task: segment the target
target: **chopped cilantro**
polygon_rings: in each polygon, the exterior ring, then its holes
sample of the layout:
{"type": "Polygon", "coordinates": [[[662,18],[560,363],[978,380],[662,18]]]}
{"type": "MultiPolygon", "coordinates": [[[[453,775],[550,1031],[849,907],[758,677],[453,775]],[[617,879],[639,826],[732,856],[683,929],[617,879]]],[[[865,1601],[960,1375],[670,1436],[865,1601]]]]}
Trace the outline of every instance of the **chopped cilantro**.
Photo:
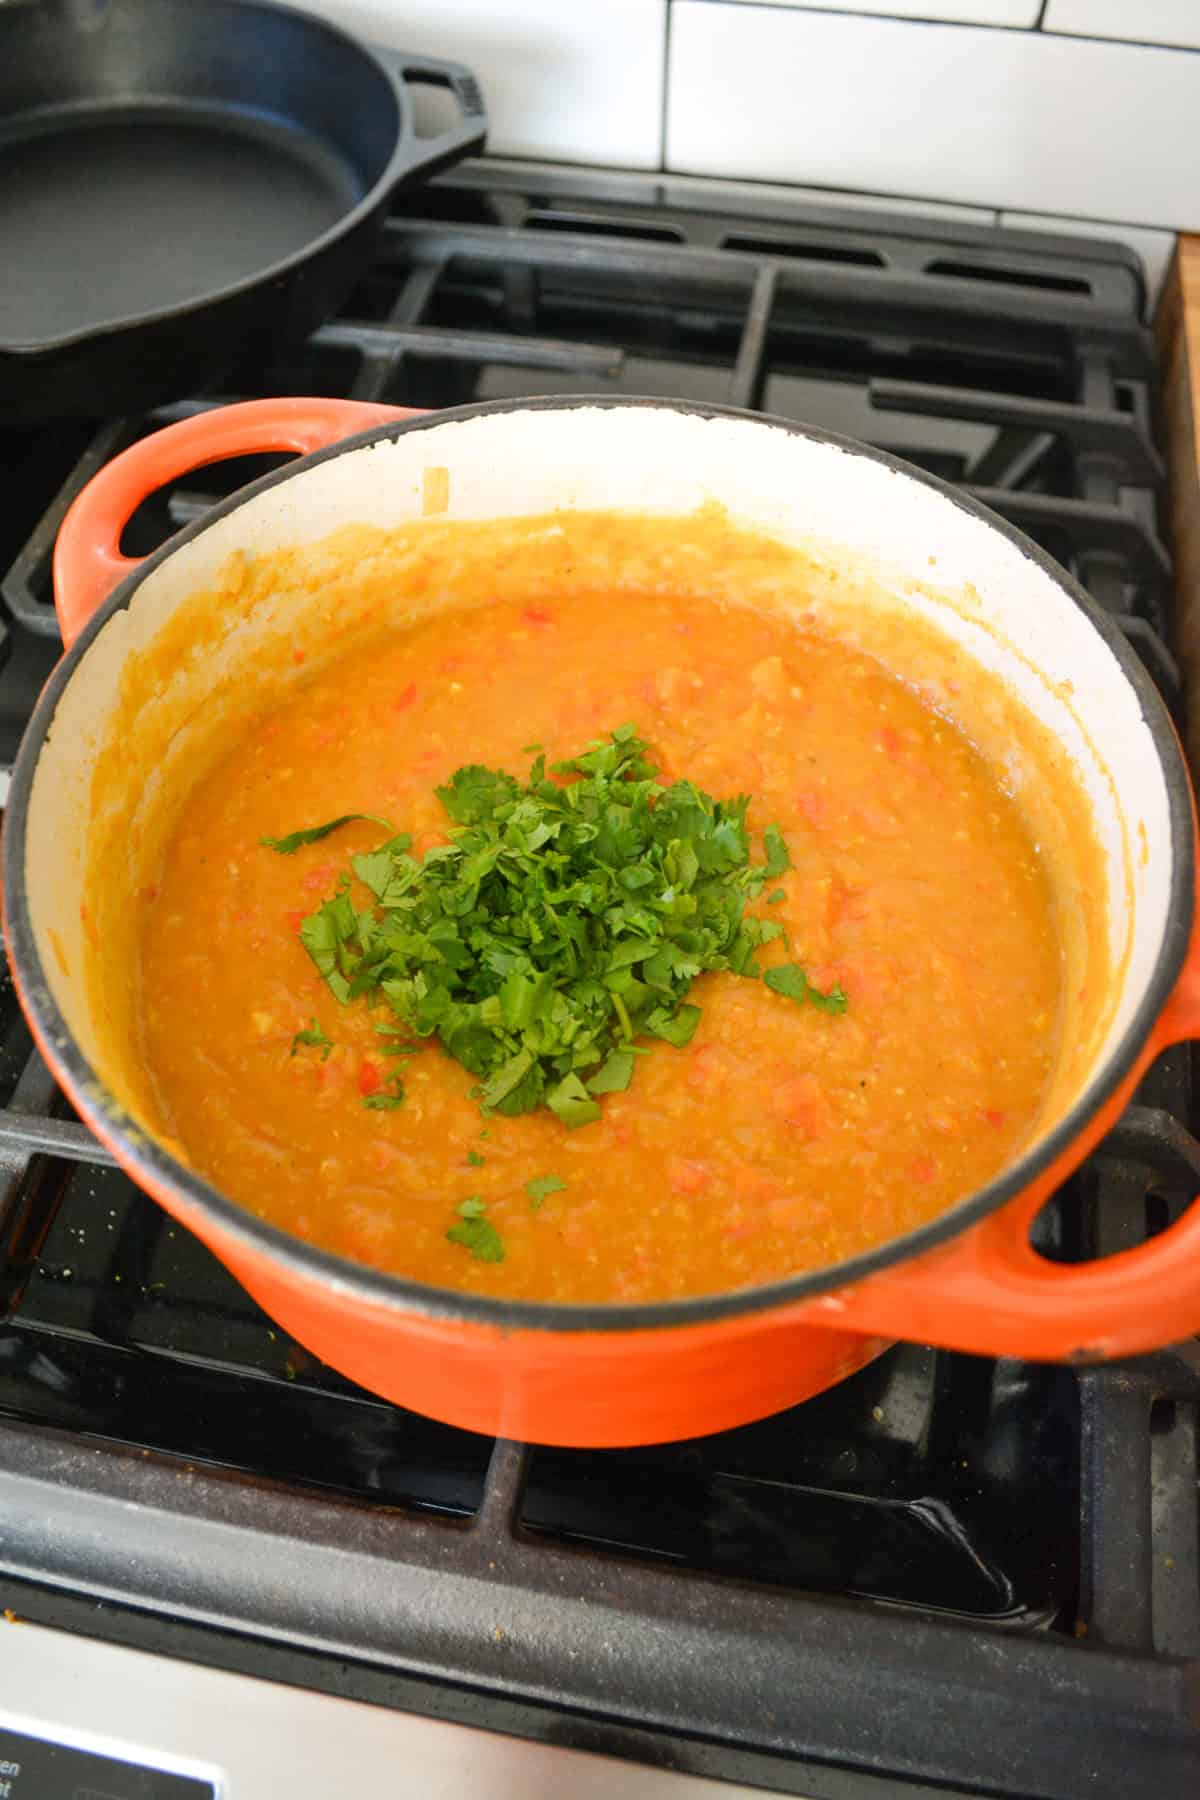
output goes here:
{"type": "Polygon", "coordinates": [[[831,1013],[844,1013],[847,1008],[847,998],[840,985],[836,985],[825,994],[811,985],[804,971],[799,965],[788,962],[768,970],[764,978],[768,987],[799,1004],[807,1003],[831,1013]]]}
{"type": "Polygon", "coordinates": [[[352,813],[343,815],[315,827],[300,829],[280,838],[264,837],[259,842],[282,855],[293,855],[301,847],[321,840],[347,823],[364,820],[383,825],[386,829],[391,830],[390,822],[373,815],[352,813]]]}
{"type": "Polygon", "coordinates": [[[590,1098],[578,1075],[570,1072],[546,1096],[546,1103],[565,1126],[574,1128],[590,1122],[600,1117],[600,1109],[597,1103],[590,1098]]]}
{"type": "Polygon", "coordinates": [[[844,1014],[848,1006],[848,998],[840,984],[836,984],[829,991],[824,993],[810,986],[807,997],[808,1003],[832,1014],[844,1014]]]}
{"type": "Polygon", "coordinates": [[[483,1167],[486,1159],[475,1150],[472,1149],[467,1152],[466,1161],[469,1166],[476,1167],[483,1167]]]}
{"type": "Polygon", "coordinates": [[[370,1110],[394,1110],[403,1103],[405,1092],[400,1076],[394,1076],[389,1087],[382,1087],[363,1098],[363,1106],[370,1110]]]}
{"type": "MultiPolygon", "coordinates": [[[[553,770],[567,781],[551,780],[539,753],[524,785],[506,771],[465,764],[437,791],[452,822],[450,839],[417,858],[404,834],[352,859],[333,894],[301,924],[300,941],[339,1002],[364,1001],[390,1008],[398,1054],[434,1040],[472,1076],[485,1114],[519,1115],[546,1106],[568,1128],[600,1118],[599,1096],[629,1087],[641,1038],[657,1038],[681,1050],[694,1034],[701,1012],[686,996],[702,970],[758,978],[757,951],[783,934],[781,925],[746,912],[770,878],[793,866],[778,826],[764,831],[765,864],[750,862],[747,795],[718,801],[687,780],[662,785],[634,724],[625,724],[553,770]]],[[[836,1012],[846,1009],[841,989],[819,995],[792,964],[766,973],[774,991],[836,1012]]],[[[394,1094],[368,1098],[367,1105],[399,1105],[399,1082],[394,1094]]]]}
{"type": "Polygon", "coordinates": [[[782,888],[777,888],[767,898],[767,904],[776,904],[786,900],[786,891],[782,888]]]}
{"type": "Polygon", "coordinates": [[[764,832],[764,848],[766,853],[765,874],[767,879],[775,878],[793,867],[785,841],[776,825],[768,825],[764,832]]]}
{"type": "Polygon", "coordinates": [[[554,1174],[533,1179],[526,1183],[526,1193],[530,1196],[531,1210],[538,1211],[549,1196],[566,1188],[567,1182],[561,1177],[554,1174]]]}
{"type": "Polygon", "coordinates": [[[320,1048],[322,1052],[322,1061],[327,1060],[334,1046],[333,1041],[322,1031],[314,1017],[311,1021],[311,1028],[296,1032],[292,1040],[290,1055],[295,1056],[299,1048],[304,1047],[320,1048]]]}
{"type": "Polygon", "coordinates": [[[504,1261],[504,1247],[498,1232],[486,1217],[486,1204],[480,1196],[472,1196],[460,1203],[456,1209],[460,1222],[450,1227],[445,1234],[447,1240],[465,1247],[476,1260],[497,1263],[504,1261]]]}
{"type": "Polygon", "coordinates": [[[534,742],[526,745],[522,747],[522,754],[535,754],[542,751],[544,747],[541,743],[534,742]]]}
{"type": "Polygon", "coordinates": [[[635,1054],[633,1048],[620,1048],[612,1050],[595,1075],[591,1076],[586,1085],[592,1095],[621,1091],[628,1087],[632,1078],[635,1054]]]}

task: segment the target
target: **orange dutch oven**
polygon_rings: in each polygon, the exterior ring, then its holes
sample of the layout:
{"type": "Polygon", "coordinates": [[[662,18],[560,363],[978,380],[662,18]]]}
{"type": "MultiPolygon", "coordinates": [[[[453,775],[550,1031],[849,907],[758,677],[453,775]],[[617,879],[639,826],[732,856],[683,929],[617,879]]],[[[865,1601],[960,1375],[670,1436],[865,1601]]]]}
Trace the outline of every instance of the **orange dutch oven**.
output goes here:
{"type": "MultiPolygon", "coordinates": [[[[15,985],[39,1046],[73,1105],[133,1179],[209,1246],[269,1314],[319,1358],[390,1400],[479,1432],[570,1446],[632,1445],[722,1430],[796,1403],[843,1378],[898,1337],[985,1355],[1081,1361],[1140,1353],[1200,1330],[1200,1205],[1148,1244],[1087,1265],[1055,1265],[1033,1250],[1029,1228],[1041,1206],[1118,1117],[1146,1066],[1165,1047],[1200,1033],[1200,942],[1196,935],[1194,810],[1184,759],[1161,700],[1118,629],[1062,570],[1013,528],[937,480],[871,448],[779,420],[667,401],[585,398],[494,403],[426,416],[338,400],[264,400],[213,410],[142,439],[101,471],[76,501],[60,532],[53,576],[66,652],[41,697],[14,767],[4,842],[6,930],[15,985]],[[104,994],[133,974],[105,963],[118,952],[93,940],[79,902],[91,879],[98,772],[139,833],[158,775],[124,752],[118,731],[125,677],[167,633],[177,608],[218,582],[230,559],[324,544],[345,524],[407,525],[432,507],[447,517],[504,518],[589,507],[688,517],[714,497],[747,528],[878,571],[879,592],[928,615],[1011,689],[1061,746],[1060,777],[1080,783],[1094,818],[1108,892],[1071,897],[1107,918],[1107,1020],[1079,1055],[1070,1090],[1011,1165],[940,1218],[847,1263],[747,1290],[655,1304],[572,1307],[508,1302],[427,1287],[329,1254],[262,1221],[204,1181],[130,1103],[110,1052],[104,994]],[[141,563],[121,554],[121,530],[147,494],[201,464],[271,450],[301,457],[232,496],[141,563]]],[[[240,657],[255,632],[290,632],[288,613],[255,620],[234,611],[209,621],[203,651],[176,659],[189,722],[238,683],[240,657]]],[[[166,698],[147,690],[147,714],[166,698]]]]}

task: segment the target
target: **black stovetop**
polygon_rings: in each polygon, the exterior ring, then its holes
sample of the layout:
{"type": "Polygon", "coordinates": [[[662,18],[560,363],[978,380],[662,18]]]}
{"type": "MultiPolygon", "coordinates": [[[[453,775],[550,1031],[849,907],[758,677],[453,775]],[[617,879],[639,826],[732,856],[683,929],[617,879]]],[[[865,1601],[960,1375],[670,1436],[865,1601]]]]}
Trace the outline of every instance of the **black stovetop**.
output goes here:
{"type": "MultiPolygon", "coordinates": [[[[1154,1790],[1167,1800],[1200,1782],[1200,1503],[1197,1485],[1197,1345],[1105,1369],[1075,1371],[901,1346],[830,1393],[755,1426],[678,1446],[584,1453],[495,1444],[388,1406],[323,1368],[275,1327],[205,1250],[108,1163],[67,1109],[32,1047],[5,971],[0,986],[0,1574],[0,1601],[31,1617],[447,1715],[464,1693],[489,1695],[497,1725],[806,1793],[909,1792],[912,1781],[1057,1800],[1154,1790]]],[[[181,411],[259,393],[324,392],[428,406],[527,393],[621,390],[735,403],[854,433],[958,482],[1036,537],[1119,617],[1174,709],[1182,696],[1169,650],[1170,564],[1158,533],[1164,474],[1154,439],[1155,369],[1135,259],[1111,246],[743,197],[734,215],[690,184],[475,164],[406,199],[344,314],[276,366],[146,417],[0,434],[0,760],[9,759],[58,644],[49,592],[49,550],[69,498],[107,455],[181,411]]],[[[1186,1047],[1160,1059],[1123,1122],[1038,1222],[1045,1253],[1072,1261],[1133,1243],[1169,1224],[1200,1186],[1199,1108],[1186,1047]]],[[[125,548],[142,553],[274,459],[209,469],[155,496],[131,524],[125,548]]]]}

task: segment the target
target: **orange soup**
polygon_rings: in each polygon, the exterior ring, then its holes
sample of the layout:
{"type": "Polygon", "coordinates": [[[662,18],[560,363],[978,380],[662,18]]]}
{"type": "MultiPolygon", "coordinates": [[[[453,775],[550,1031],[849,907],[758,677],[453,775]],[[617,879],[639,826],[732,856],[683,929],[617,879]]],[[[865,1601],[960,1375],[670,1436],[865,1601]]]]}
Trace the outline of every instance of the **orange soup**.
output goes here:
{"type": "MultiPolygon", "coordinates": [[[[296,1235],[367,1264],[441,1286],[557,1303],[654,1300],[735,1288],[835,1263],[929,1221],[1003,1168],[1029,1136],[1046,1092],[1058,1042],[1062,961],[1047,877],[1016,805],[960,730],[873,658],[811,627],[705,601],[616,592],[604,606],[584,595],[530,605],[511,599],[414,624],[323,669],[253,727],[187,800],[147,915],[141,982],[143,1045],[164,1117],[197,1169],[249,1209],[296,1235]],[[685,1048],[644,1037],[629,1087],[602,1096],[599,1119],[571,1131],[544,1107],[518,1117],[482,1116],[472,1076],[432,1041],[404,1062],[401,1104],[367,1104],[392,1092],[383,1010],[360,998],[341,1005],[301,944],[300,925],[335,889],[352,856],[378,847],[390,829],[366,817],[283,856],[261,842],[347,813],[373,815],[412,835],[418,856],[454,829],[435,791],[465,762],[527,775],[534,745],[566,758],[628,720],[649,744],[663,782],[684,777],[718,798],[747,793],[755,860],[767,825],[778,824],[792,863],[748,908],[785,926],[788,950],[818,991],[845,993],[844,1012],[797,1004],[759,979],[702,973],[687,996],[702,1012],[685,1048]],[[462,1220],[486,1219],[503,1256],[474,1255],[462,1220]]],[[[784,957],[783,941],[761,951],[763,970],[784,957]]]]}

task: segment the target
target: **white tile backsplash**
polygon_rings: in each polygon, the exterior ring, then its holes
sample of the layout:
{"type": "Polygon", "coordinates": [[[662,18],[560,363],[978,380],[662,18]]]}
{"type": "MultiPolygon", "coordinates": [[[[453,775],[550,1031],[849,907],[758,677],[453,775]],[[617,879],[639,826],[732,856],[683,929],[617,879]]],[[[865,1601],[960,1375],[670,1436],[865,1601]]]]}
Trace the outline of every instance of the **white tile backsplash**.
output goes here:
{"type": "Polygon", "coordinates": [[[1200,116],[1200,59],[1191,54],[1026,31],[997,31],[712,0],[673,0],[668,74],[667,167],[676,171],[937,198],[981,206],[1124,219],[1167,228],[1200,226],[1200,187],[1189,152],[1200,116]]]}
{"type": "MultiPolygon", "coordinates": [[[[821,0],[822,10],[883,15],[904,18],[1012,27],[1031,27],[1037,24],[1042,0],[821,0]]],[[[795,7],[797,0],[747,0],[747,3],[789,6],[795,7]]]]}
{"type": "Polygon", "coordinates": [[[667,0],[587,0],[585,5],[562,0],[435,0],[420,6],[409,0],[291,0],[350,29],[369,42],[462,61],[472,68],[483,89],[490,117],[489,148],[498,154],[590,162],[633,168],[660,167],[667,0]]]}
{"type": "Polygon", "coordinates": [[[1049,0],[1043,26],[1044,30],[1158,44],[1200,48],[1200,4],[1195,0],[1049,0]]]}
{"type": "Polygon", "coordinates": [[[999,224],[1020,229],[1085,236],[1098,239],[1111,239],[1126,245],[1138,254],[1145,269],[1150,312],[1157,301],[1175,245],[1175,233],[1135,225],[1014,211],[1002,211],[999,215],[999,224]]]}

